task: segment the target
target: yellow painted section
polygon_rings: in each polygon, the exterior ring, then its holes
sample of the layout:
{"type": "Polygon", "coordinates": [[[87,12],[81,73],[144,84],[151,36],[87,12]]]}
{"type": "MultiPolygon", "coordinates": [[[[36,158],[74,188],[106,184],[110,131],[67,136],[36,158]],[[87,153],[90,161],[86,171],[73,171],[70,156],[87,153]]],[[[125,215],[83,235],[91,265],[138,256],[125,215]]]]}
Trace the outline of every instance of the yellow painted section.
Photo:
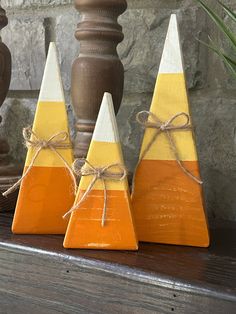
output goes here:
{"type": "MultiPolygon", "coordinates": [[[[120,143],[115,143],[103,142],[91,141],[90,148],[88,153],[87,160],[95,167],[100,167],[112,164],[117,163],[124,165],[123,157],[121,148],[120,143]]],[[[113,181],[107,180],[106,183],[107,190],[127,190],[128,188],[127,180],[117,181],[113,181]]],[[[90,176],[88,177],[82,177],[79,187],[80,190],[86,190],[94,177],[90,176]]],[[[97,180],[96,184],[94,186],[93,190],[105,190],[101,180],[97,180]]],[[[112,172],[119,172],[119,168],[113,168],[109,170],[112,172]]]]}
{"type": "MultiPolygon", "coordinates": [[[[161,121],[165,122],[177,113],[184,112],[189,114],[189,107],[184,74],[180,73],[181,74],[159,74],[157,80],[150,111],[156,115],[161,121]]],[[[196,151],[195,144],[191,130],[189,131],[184,130],[182,131],[172,131],[172,135],[178,150],[181,161],[191,161],[198,160],[196,151]]],[[[144,158],[146,160],[174,160],[176,159],[171,150],[169,142],[165,134],[161,133],[158,137],[154,144],[144,158]]],[[[144,134],[144,138],[140,156],[151,140],[156,130],[154,129],[147,129],[144,134]]],[[[180,117],[173,122],[173,124],[177,125],[185,123],[187,119],[180,117]]]]}
{"type": "MultiPolygon", "coordinates": [[[[65,104],[64,102],[39,102],[37,106],[33,127],[33,131],[36,133],[39,138],[44,139],[48,139],[53,135],[63,131],[67,132],[69,135],[67,115],[65,104]]],[[[65,167],[64,163],[61,160],[55,153],[48,149],[41,151],[34,164],[34,166],[45,167],[65,167]]],[[[73,156],[72,149],[57,150],[70,165],[72,164],[73,160],[73,156]]],[[[35,154],[35,149],[29,147],[26,159],[26,166],[30,165],[31,161],[35,154]]],[[[68,138],[67,143],[70,143],[70,138],[68,138]]]]}

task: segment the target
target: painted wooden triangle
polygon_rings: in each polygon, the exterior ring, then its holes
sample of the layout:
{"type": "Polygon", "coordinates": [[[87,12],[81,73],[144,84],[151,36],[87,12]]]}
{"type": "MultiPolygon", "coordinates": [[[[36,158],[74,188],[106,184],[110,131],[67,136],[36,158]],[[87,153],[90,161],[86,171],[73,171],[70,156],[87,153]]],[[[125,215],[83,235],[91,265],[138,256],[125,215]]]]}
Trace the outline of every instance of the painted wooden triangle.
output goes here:
{"type": "MultiPolygon", "coordinates": [[[[202,186],[186,175],[177,163],[166,134],[161,133],[140,163],[136,173],[134,192],[132,196],[132,202],[139,241],[206,247],[209,245],[209,236],[206,216],[203,205],[202,190],[202,186]]],[[[160,67],[150,111],[156,115],[161,121],[165,122],[178,113],[183,112],[189,114],[189,106],[183,68],[181,49],[176,15],[172,15],[171,17],[162,57],[160,67]]],[[[180,159],[185,167],[198,178],[200,177],[196,148],[193,136],[192,130],[172,131],[171,134],[177,148],[180,159]]],[[[152,138],[155,130],[150,128],[145,130],[140,156],[142,156],[143,152],[152,138]]],[[[172,123],[177,125],[185,122],[184,117],[179,117],[172,123]]]]}
{"type": "MultiPolygon", "coordinates": [[[[122,250],[136,250],[138,246],[130,206],[130,198],[127,180],[120,181],[106,181],[107,193],[107,211],[105,225],[102,227],[102,220],[104,200],[104,187],[100,179],[98,180],[93,189],[77,210],[72,213],[69,223],[64,242],[64,247],[69,248],[103,249],[122,250]]],[[[112,164],[117,163],[124,165],[118,132],[112,99],[110,93],[105,93],[103,99],[90,146],[87,158],[88,162],[95,167],[101,167],[112,164]]],[[[89,176],[81,179],[77,196],[77,203],[87,189],[93,177],[89,176]]],[[[115,167],[112,171],[119,171],[115,167]]]]}
{"type": "MultiPolygon", "coordinates": [[[[44,149],[39,154],[32,168],[21,184],[12,227],[13,233],[46,234],[65,234],[67,223],[62,217],[74,202],[73,181],[63,161],[53,152],[49,149],[44,149]]],[[[69,133],[67,115],[59,66],[55,44],[51,43],[49,49],[40,93],[35,115],[33,126],[33,130],[38,138],[47,140],[52,136],[63,131],[69,133]]],[[[72,149],[60,149],[58,151],[70,166],[73,161],[72,149]]],[[[26,159],[24,172],[28,169],[36,150],[29,147],[26,159]]],[[[70,143],[69,136],[66,143],[70,143]]]]}

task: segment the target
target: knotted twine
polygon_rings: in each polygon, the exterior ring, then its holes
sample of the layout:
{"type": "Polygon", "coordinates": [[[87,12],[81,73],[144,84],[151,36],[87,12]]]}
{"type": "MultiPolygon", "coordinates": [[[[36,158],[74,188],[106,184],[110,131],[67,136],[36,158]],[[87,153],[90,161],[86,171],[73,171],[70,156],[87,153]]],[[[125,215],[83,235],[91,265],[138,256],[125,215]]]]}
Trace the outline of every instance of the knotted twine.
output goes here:
{"type": "Polygon", "coordinates": [[[91,164],[88,160],[82,159],[76,159],[72,167],[75,174],[80,177],[84,177],[93,176],[93,178],[90,183],[87,189],[77,204],[74,204],[72,208],[62,217],[65,218],[80,207],[82,203],[88,196],[91,191],[98,180],[102,182],[103,186],[104,196],[103,209],[102,220],[101,224],[103,228],[105,225],[107,210],[107,190],[106,181],[121,181],[125,179],[127,175],[127,171],[125,167],[121,164],[117,163],[112,164],[101,167],[96,167],[91,164]],[[81,161],[84,161],[84,164],[81,168],[80,165],[81,161]],[[119,171],[112,171],[115,167],[119,171]]]}
{"type": "MultiPolygon", "coordinates": [[[[166,135],[171,150],[174,155],[175,159],[178,164],[180,168],[186,175],[199,184],[202,184],[203,182],[189,171],[184,165],[180,158],[175,142],[171,133],[175,131],[182,131],[180,130],[188,131],[192,129],[190,122],[190,118],[188,114],[184,112],[181,112],[174,115],[168,120],[165,122],[161,121],[156,115],[151,112],[147,111],[140,111],[136,116],[136,120],[144,129],[151,128],[156,130],[156,131],[145,149],[140,157],[138,164],[135,171],[136,172],[139,165],[142,160],[147,154],[159,135],[162,133],[166,135]],[[173,123],[178,117],[182,117],[186,119],[186,121],[178,125],[174,125],[173,123]],[[151,117],[153,121],[150,121],[148,118],[151,117]],[[145,116],[143,115],[147,115],[147,118],[145,116]]],[[[134,181],[133,180],[133,191],[134,189],[134,181]]],[[[134,179],[135,181],[135,174],[134,175],[134,179]]]]}
{"type": "Polygon", "coordinates": [[[24,179],[27,177],[33,167],[36,160],[42,150],[49,149],[53,152],[59,157],[66,167],[73,181],[73,186],[74,194],[76,194],[77,189],[77,185],[76,178],[70,166],[64,158],[57,150],[63,149],[67,149],[71,148],[71,144],[66,142],[69,137],[68,133],[63,131],[57,133],[53,135],[47,140],[39,138],[34,131],[33,132],[30,126],[23,129],[23,133],[24,143],[27,148],[35,148],[35,153],[28,168],[19,180],[15,184],[2,194],[3,196],[7,196],[16,190],[24,179]]]}

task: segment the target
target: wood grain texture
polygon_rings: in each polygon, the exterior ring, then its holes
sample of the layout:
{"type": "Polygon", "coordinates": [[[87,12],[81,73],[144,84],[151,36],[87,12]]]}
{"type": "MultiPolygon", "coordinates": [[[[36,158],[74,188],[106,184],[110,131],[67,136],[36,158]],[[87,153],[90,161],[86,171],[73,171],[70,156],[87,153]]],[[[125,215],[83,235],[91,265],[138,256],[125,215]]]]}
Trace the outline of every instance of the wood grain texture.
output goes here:
{"type": "MultiPolygon", "coordinates": [[[[140,241],[174,244],[181,244],[193,246],[209,247],[209,238],[201,196],[202,190],[201,186],[184,174],[175,161],[171,160],[143,160],[138,169],[136,175],[139,178],[152,178],[148,180],[139,180],[135,186],[135,192],[132,199],[132,204],[135,210],[135,219],[138,235],[140,241]]],[[[196,176],[199,176],[198,161],[185,161],[183,163],[187,169],[196,176]]]]}
{"type": "Polygon", "coordinates": [[[235,235],[236,223],[214,222],[212,229],[212,246],[208,249],[150,244],[142,244],[138,252],[75,250],[68,251],[62,248],[63,236],[43,236],[11,235],[10,228],[12,217],[6,214],[0,214],[0,313],[15,313],[19,314],[28,313],[34,314],[53,313],[152,313],[179,313],[184,314],[199,313],[234,314],[236,310],[236,240],[235,235]]]}
{"type": "MultiPolygon", "coordinates": [[[[100,190],[92,190],[78,209],[71,216],[65,237],[64,244],[63,244],[65,248],[77,248],[117,250],[138,250],[138,243],[135,231],[133,218],[131,213],[130,202],[131,204],[129,190],[117,191],[119,190],[107,190],[107,213],[104,227],[101,225],[104,202],[104,192],[100,190]]],[[[79,189],[78,200],[80,200],[85,192],[79,189]]]]}
{"type": "Polygon", "coordinates": [[[70,175],[65,167],[33,167],[23,181],[21,185],[12,227],[13,233],[40,234],[65,234],[68,222],[68,221],[62,218],[65,213],[73,204],[75,196],[74,195],[74,186],[70,175]],[[34,210],[32,213],[32,206],[34,210]]]}

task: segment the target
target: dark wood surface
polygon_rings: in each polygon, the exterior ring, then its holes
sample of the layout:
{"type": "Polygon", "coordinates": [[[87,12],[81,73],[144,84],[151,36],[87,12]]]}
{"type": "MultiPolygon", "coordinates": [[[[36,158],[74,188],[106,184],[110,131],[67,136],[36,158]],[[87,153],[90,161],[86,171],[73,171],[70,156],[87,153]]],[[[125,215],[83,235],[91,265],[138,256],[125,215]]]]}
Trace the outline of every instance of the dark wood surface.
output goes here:
{"type": "Polygon", "coordinates": [[[27,313],[44,313],[186,313],[236,313],[236,223],[228,222],[214,222],[211,229],[212,243],[210,249],[205,249],[149,244],[141,244],[138,252],[111,251],[67,250],[62,248],[63,236],[42,236],[12,235],[10,231],[11,215],[3,212],[0,217],[0,313],[27,313]]]}

